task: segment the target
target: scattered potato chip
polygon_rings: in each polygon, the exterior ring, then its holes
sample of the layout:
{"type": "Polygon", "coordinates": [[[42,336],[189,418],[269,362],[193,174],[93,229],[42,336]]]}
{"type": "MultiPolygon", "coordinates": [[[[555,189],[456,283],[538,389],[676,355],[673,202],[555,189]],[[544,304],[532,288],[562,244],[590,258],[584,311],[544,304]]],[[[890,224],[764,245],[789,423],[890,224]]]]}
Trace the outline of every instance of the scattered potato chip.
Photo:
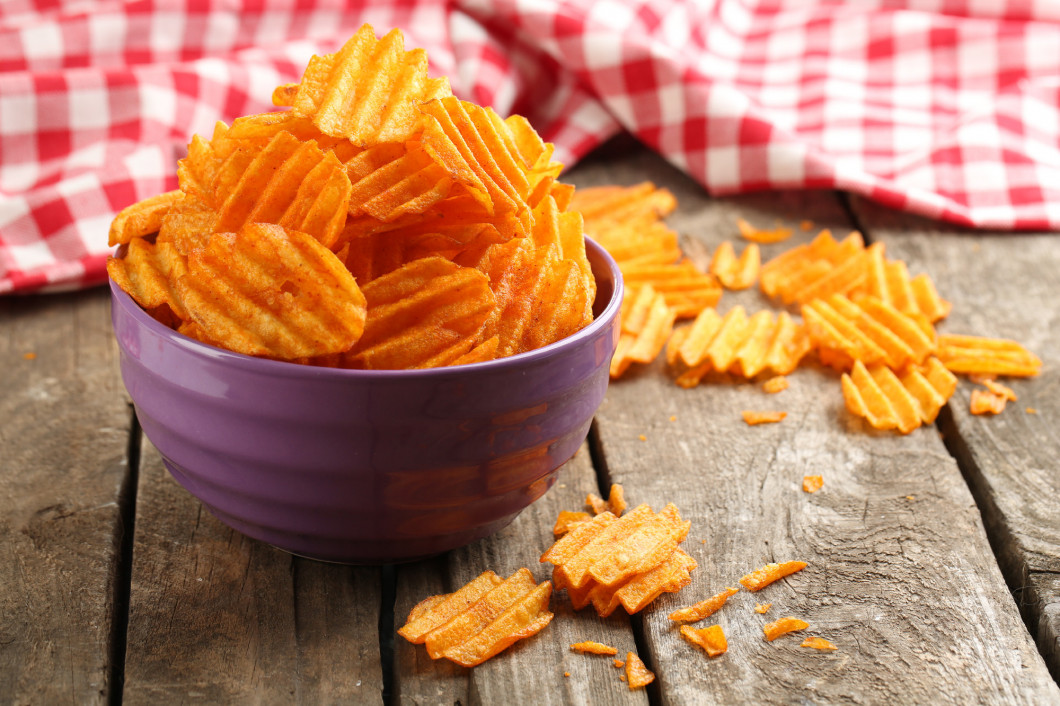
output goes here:
{"type": "Polygon", "coordinates": [[[823,487],[823,477],[820,475],[807,475],[803,477],[802,486],[803,491],[811,494],[816,492],[823,487]]]}
{"type": "Polygon", "coordinates": [[[780,298],[785,304],[804,303],[816,298],[838,293],[847,295],[867,279],[867,273],[864,243],[860,234],[854,231],[842,241],[836,241],[828,230],[823,230],[811,243],[798,246],[779,255],[761,266],[759,274],[760,289],[768,296],[780,298]]]}
{"type": "Polygon", "coordinates": [[[1014,390],[1007,386],[1002,384],[991,378],[982,378],[976,379],[976,376],[972,376],[972,381],[985,386],[990,392],[1003,398],[1007,401],[1017,401],[1018,398],[1014,390]]]}
{"type": "Polygon", "coordinates": [[[548,581],[536,585],[528,569],[522,568],[505,581],[488,571],[451,595],[429,598],[414,607],[405,625],[397,632],[414,644],[424,644],[431,659],[446,658],[465,667],[476,666],[502,651],[515,642],[537,633],[551,621],[553,614],[547,610],[552,587],[548,581]]]}
{"type": "Polygon", "coordinates": [[[610,364],[610,377],[617,378],[624,374],[633,362],[644,364],[652,362],[663,349],[672,332],[676,314],[667,304],[664,296],[656,292],[650,284],[646,284],[636,289],[627,289],[627,294],[620,314],[622,331],[610,364]]]}
{"type": "Polygon", "coordinates": [[[590,187],[576,191],[570,205],[571,209],[581,212],[587,222],[596,223],[603,221],[618,222],[625,221],[647,213],[656,218],[664,217],[672,212],[676,207],[676,200],[667,189],[657,189],[652,182],[643,182],[629,187],[611,186],[590,187]]]}
{"type": "Polygon", "coordinates": [[[742,290],[751,287],[757,279],[761,263],[758,245],[753,243],[747,246],[737,259],[732,243],[724,240],[715,251],[709,270],[721,283],[725,287],[732,290],[742,290]]]}
{"type": "Polygon", "coordinates": [[[789,238],[793,234],[790,228],[779,227],[771,230],[758,229],[742,218],[737,220],[737,226],[742,237],[747,240],[757,243],[766,244],[780,242],[789,238]]]}
{"type": "Polygon", "coordinates": [[[802,620],[791,617],[784,617],[763,626],[763,630],[767,641],[772,641],[783,635],[793,632],[803,630],[809,627],[808,623],[802,620]]]}
{"type": "Polygon", "coordinates": [[[670,620],[682,622],[695,622],[710,616],[722,607],[730,597],[738,592],[737,588],[728,587],[723,591],[692,606],[674,611],[669,616],[670,620]]]}
{"type": "Polygon", "coordinates": [[[570,645],[570,650],[583,654],[592,654],[612,656],[617,654],[617,648],[612,647],[598,642],[590,641],[584,641],[570,645]]]}
{"type": "Polygon", "coordinates": [[[742,577],[739,581],[748,591],[757,592],[775,581],[802,570],[808,565],[803,561],[788,561],[781,563],[772,563],[762,567],[742,577]]]}
{"type": "Polygon", "coordinates": [[[843,374],[841,381],[846,406],[850,412],[867,420],[876,429],[896,429],[905,435],[924,423],[932,423],[941,407],[952,394],[956,386],[956,378],[933,357],[922,368],[910,368],[899,378],[887,366],[877,365],[870,369],[857,360],[850,374],[843,374]]]}
{"type": "Polygon", "coordinates": [[[835,645],[826,639],[819,637],[808,637],[799,646],[821,650],[829,650],[833,651],[838,649],[835,645]]]}
{"type": "Polygon", "coordinates": [[[598,496],[592,493],[587,494],[586,505],[590,507],[595,515],[606,511],[610,512],[617,517],[622,515],[627,507],[627,504],[624,498],[624,488],[619,484],[612,484],[610,490],[608,499],[606,502],[598,496]]]}
{"type": "Polygon", "coordinates": [[[669,264],[627,265],[620,267],[626,287],[633,289],[649,284],[662,296],[677,318],[692,318],[705,308],[715,306],[720,299],[722,292],[721,286],[713,276],[702,272],[689,260],[685,259],[677,263],[669,264]]]}
{"type": "Polygon", "coordinates": [[[1041,360],[1018,343],[1011,340],[948,334],[941,334],[938,339],[938,350],[936,355],[948,370],[955,373],[989,375],[1032,376],[1037,375],[1042,365],[1041,360]]]}
{"type": "Polygon", "coordinates": [[[771,607],[772,603],[766,603],[764,604],[756,603],[755,608],[754,607],[755,612],[761,614],[765,614],[771,607]]]}
{"type": "Polygon", "coordinates": [[[976,389],[971,392],[970,412],[975,415],[999,414],[1004,410],[1007,401],[1005,397],[993,393],[987,390],[976,389]]]}
{"type": "Polygon", "coordinates": [[[628,652],[626,657],[625,674],[627,684],[631,690],[642,688],[646,686],[655,680],[655,674],[648,669],[640,658],[634,652],[628,652]]]}
{"type": "Polygon", "coordinates": [[[779,422],[786,418],[788,412],[780,411],[756,411],[746,410],[742,412],[742,417],[745,423],[751,426],[779,422]]]}
{"type": "Polygon", "coordinates": [[[682,625],[679,632],[687,641],[702,648],[710,658],[718,657],[727,651],[727,640],[721,625],[713,625],[708,627],[697,629],[687,625],[682,625]]]}
{"type": "Polygon", "coordinates": [[[622,668],[625,664],[622,660],[615,658],[612,662],[613,666],[617,668],[622,668]]]}
{"type": "Polygon", "coordinates": [[[763,383],[762,387],[764,391],[770,394],[775,394],[787,389],[789,386],[789,382],[786,376],[782,375],[777,375],[770,378],[763,383]]]}
{"type": "Polygon", "coordinates": [[[583,522],[589,521],[592,517],[589,513],[577,511],[561,511],[553,528],[554,535],[558,537],[564,535],[577,525],[583,522]]]}

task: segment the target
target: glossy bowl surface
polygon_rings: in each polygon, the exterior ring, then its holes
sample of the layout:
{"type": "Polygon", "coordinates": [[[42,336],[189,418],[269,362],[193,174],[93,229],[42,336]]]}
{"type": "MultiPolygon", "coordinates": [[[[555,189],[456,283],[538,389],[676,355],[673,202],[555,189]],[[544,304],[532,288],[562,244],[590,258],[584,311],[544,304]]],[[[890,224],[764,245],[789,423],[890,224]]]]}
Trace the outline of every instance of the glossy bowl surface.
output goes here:
{"type": "Polygon", "coordinates": [[[328,369],[253,358],[202,344],[159,324],[111,281],[113,326],[119,345],[122,376],[142,427],[174,478],[224,523],[249,536],[298,555],[342,563],[387,563],[415,560],[464,545],[500,530],[555,482],[557,471],[578,449],[606,392],[609,364],[617,340],[622,284],[617,265],[600,247],[587,240],[587,253],[598,285],[594,322],[574,335],[539,350],[485,363],[417,371],[363,371],[328,369]]]}

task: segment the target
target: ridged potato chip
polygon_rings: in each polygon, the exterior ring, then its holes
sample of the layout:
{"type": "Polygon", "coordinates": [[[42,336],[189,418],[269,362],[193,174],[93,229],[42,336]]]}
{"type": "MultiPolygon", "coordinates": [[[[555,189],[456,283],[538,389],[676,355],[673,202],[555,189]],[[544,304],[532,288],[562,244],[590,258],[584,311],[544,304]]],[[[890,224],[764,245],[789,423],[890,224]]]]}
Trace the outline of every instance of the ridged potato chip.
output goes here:
{"type": "Polygon", "coordinates": [[[931,358],[922,366],[914,366],[904,371],[900,377],[885,365],[866,366],[860,361],[856,361],[850,374],[844,374],[841,383],[847,410],[866,419],[876,429],[896,429],[905,435],[925,423],[933,423],[939,411],[956,389],[956,378],[935,358],[931,358]]]}
{"type": "Polygon", "coordinates": [[[111,246],[128,243],[135,238],[141,238],[158,232],[162,225],[163,219],[177,201],[183,198],[183,192],[176,190],[157,195],[132,204],[119,212],[112,222],[109,232],[108,243],[111,246]]]}
{"type": "Polygon", "coordinates": [[[732,290],[740,290],[750,288],[757,279],[760,268],[760,251],[757,244],[753,243],[749,244],[737,258],[732,243],[724,240],[715,251],[709,270],[721,283],[725,287],[732,290]]]}
{"type": "Polygon", "coordinates": [[[1034,376],[1040,372],[1042,361],[1017,342],[1005,339],[948,334],[943,334],[938,337],[938,349],[936,355],[949,371],[971,375],[989,375],[1034,376]]]}
{"type": "Polygon", "coordinates": [[[720,656],[727,651],[727,641],[721,626],[715,625],[698,629],[685,625],[680,628],[681,635],[689,642],[700,647],[712,658],[720,656]]]}
{"type": "Polygon", "coordinates": [[[404,141],[423,128],[418,108],[423,102],[451,95],[447,79],[429,77],[427,71],[427,54],[421,49],[404,51],[402,33],[396,28],[378,40],[371,25],[364,25],[337,53],[312,57],[295,91],[287,89],[272,97],[290,105],[295,115],[309,118],[325,134],[346,138],[358,145],[404,141]]]}
{"type": "Polygon", "coordinates": [[[407,622],[398,632],[411,642],[424,644],[431,659],[445,658],[466,667],[476,666],[499,653],[518,640],[532,636],[548,625],[554,616],[548,609],[552,586],[548,581],[536,585],[528,569],[522,568],[503,581],[488,571],[451,595],[429,598],[414,607],[407,622]]]}
{"type": "Polygon", "coordinates": [[[284,359],[319,356],[346,351],[358,341],[365,326],[365,297],[339,259],[311,236],[276,225],[251,223],[236,233],[214,233],[203,248],[193,251],[188,257],[188,272],[178,280],[178,291],[192,319],[201,326],[211,340],[224,341],[225,347],[243,354],[284,359]]]}
{"type": "Polygon", "coordinates": [[[367,316],[363,334],[346,356],[349,367],[380,370],[436,367],[449,364],[493,335],[483,327],[494,305],[494,297],[487,278],[475,269],[462,267],[440,257],[431,257],[411,262],[366,284],[363,291],[367,304],[367,316]]]}
{"type": "Polygon", "coordinates": [[[112,257],[107,260],[107,270],[110,277],[143,308],[168,324],[169,313],[158,311],[164,307],[181,320],[189,317],[177,290],[177,282],[187,271],[187,260],[169,243],[154,244],[147,240],[137,237],[127,244],[127,252],[123,258],[112,257]]]}

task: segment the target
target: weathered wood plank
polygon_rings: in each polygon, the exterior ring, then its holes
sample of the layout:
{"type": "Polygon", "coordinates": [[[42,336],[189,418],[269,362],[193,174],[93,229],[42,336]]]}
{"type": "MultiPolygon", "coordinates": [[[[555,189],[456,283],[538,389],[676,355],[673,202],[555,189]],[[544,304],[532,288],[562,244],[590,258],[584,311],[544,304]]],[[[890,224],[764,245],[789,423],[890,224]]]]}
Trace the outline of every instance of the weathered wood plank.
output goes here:
{"type": "MultiPolygon", "coordinates": [[[[575,612],[563,592],[553,594],[550,608],[556,617],[540,634],[516,644],[484,664],[469,670],[441,660],[433,663],[422,648],[396,637],[395,693],[400,704],[518,704],[646,704],[644,691],[631,692],[619,678],[621,671],[613,666],[611,657],[571,653],[569,644],[592,639],[616,647],[622,659],[627,651],[637,651],[627,615],[616,615],[601,620],[591,608],[575,612]]],[[[539,557],[553,542],[552,526],[561,509],[582,510],[587,492],[600,493],[586,447],[565,465],[555,486],[498,534],[449,553],[443,560],[398,566],[398,587],[395,623],[400,627],[412,606],[430,594],[454,590],[490,568],[505,577],[524,566],[530,569],[538,581],[550,579],[550,566],[539,563],[539,557]]]]}
{"type": "MultiPolygon", "coordinates": [[[[1017,592],[1026,588],[1034,574],[1044,573],[1037,590],[1044,605],[1060,603],[1060,593],[1048,592],[1057,584],[1048,577],[1060,574],[1060,467],[1056,464],[1060,454],[1060,308],[1060,234],[1002,234],[958,232],[914,216],[890,212],[858,199],[852,206],[873,239],[886,244],[888,257],[906,259],[912,273],[928,272],[942,296],[954,301],[953,312],[937,326],[941,332],[1003,337],[1018,340],[1043,359],[1043,371],[1037,378],[1004,380],[1020,397],[997,417],[979,417],[969,414],[970,393],[977,386],[964,379],[952,401],[945,430],[978,501],[1005,575],[1017,592]]],[[[1025,601],[1028,624],[1035,626],[1046,617],[1035,608],[1041,601],[1025,601]]],[[[1050,663],[1054,673],[1060,676],[1060,660],[1054,646],[1050,663]]],[[[1038,634],[1039,644],[1050,643],[1049,634],[1038,634]]],[[[1052,641],[1058,635],[1053,624],[1052,641]]]]}
{"type": "MultiPolygon", "coordinates": [[[[658,672],[662,703],[747,702],[929,702],[1060,703],[1060,695],[1021,621],[986,540],[977,509],[959,471],[932,427],[904,436],[873,432],[845,413],[837,374],[807,365],[791,376],[791,389],[773,397],[756,384],[719,380],[688,391],[674,386],[659,362],[612,385],[597,420],[605,462],[613,480],[624,483],[630,500],[658,507],[674,501],[693,525],[686,546],[700,564],[692,585],[677,597],[665,596],[643,616],[651,665],[658,672]],[[666,616],[674,608],[711,595],[763,563],[792,559],[808,561],[808,569],[753,595],[742,591],[714,619],[726,629],[729,653],[713,662],[683,642],[666,616]],[[762,624],[788,614],[808,620],[811,634],[824,636],[840,646],[833,654],[798,647],[802,637],[789,636],[770,643],[763,639],[762,624]],[[781,409],[790,415],[780,424],[748,428],[739,417],[743,409],[781,409]],[[800,490],[803,474],[823,474],[825,488],[812,496],[800,490]],[[765,616],[753,612],[755,602],[774,603],[765,616]]],[[[649,178],[674,190],[682,205],[670,224],[711,250],[723,239],[736,239],[735,215],[769,226],[777,217],[795,225],[805,217],[821,225],[842,225],[845,213],[832,195],[807,193],[713,200],[650,155],[617,162],[588,163],[570,175],[575,184],[632,183],[649,178]]],[[[755,291],[724,294],[719,310],[741,303],[751,311],[772,306],[755,291]]],[[[812,235],[807,232],[782,245],[783,250],[812,235]]]]}
{"type": "Polygon", "coordinates": [[[382,684],[378,632],[381,589],[380,569],[329,565],[294,557],[237,533],[215,519],[166,472],[157,451],[144,440],[137,507],[124,694],[125,704],[187,701],[214,703],[382,703],[382,684]]]}
{"type": "Polygon", "coordinates": [[[104,703],[110,694],[110,635],[115,619],[115,572],[122,528],[119,498],[127,470],[126,454],[131,414],[123,396],[109,317],[109,294],[102,289],[83,293],[19,298],[0,298],[0,493],[0,703],[104,703]]]}

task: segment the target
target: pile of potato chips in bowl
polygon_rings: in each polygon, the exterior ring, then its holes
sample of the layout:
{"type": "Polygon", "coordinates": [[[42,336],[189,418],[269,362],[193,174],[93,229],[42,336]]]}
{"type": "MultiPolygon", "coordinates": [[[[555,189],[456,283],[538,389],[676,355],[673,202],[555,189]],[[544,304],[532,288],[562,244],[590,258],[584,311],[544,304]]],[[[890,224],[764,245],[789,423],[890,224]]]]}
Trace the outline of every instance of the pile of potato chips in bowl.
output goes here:
{"type": "Polygon", "coordinates": [[[224,522],[247,534],[297,554],[342,562],[390,562],[436,554],[492,533],[549,488],[557,470],[579,447],[606,389],[622,295],[621,274],[608,254],[584,237],[581,214],[568,208],[574,188],[556,180],[563,167],[525,119],[455,99],[445,79],[431,78],[422,50],[405,51],[397,30],[379,39],[367,24],[335,54],[312,57],[300,83],[278,87],[272,96],[278,110],[218,124],[210,139],[195,135],[177,169],[179,189],[134,204],[117,215],[110,232],[116,255],[108,262],[123,377],[142,427],[174,476],[224,522]]]}

